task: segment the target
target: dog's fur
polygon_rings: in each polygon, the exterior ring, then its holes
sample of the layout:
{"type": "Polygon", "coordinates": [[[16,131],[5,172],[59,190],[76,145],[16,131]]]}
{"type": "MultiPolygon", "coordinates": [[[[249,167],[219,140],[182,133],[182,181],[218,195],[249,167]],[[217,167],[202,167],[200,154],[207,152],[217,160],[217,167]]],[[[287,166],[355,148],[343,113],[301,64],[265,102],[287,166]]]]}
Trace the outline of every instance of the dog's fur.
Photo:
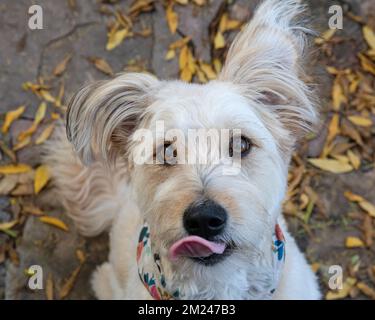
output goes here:
{"type": "Polygon", "coordinates": [[[91,236],[110,229],[110,249],[109,261],[98,268],[93,277],[92,284],[97,297],[101,299],[151,299],[139,278],[136,261],[136,249],[139,228],[146,216],[149,224],[154,247],[165,260],[164,270],[167,282],[182,289],[189,299],[261,299],[264,292],[270,289],[271,260],[269,239],[278,218],[286,238],[286,263],[273,299],[319,299],[320,295],[315,276],[289,233],[280,211],[287,186],[288,166],[295,142],[318,121],[316,107],[310,90],[303,80],[301,65],[304,54],[305,34],[308,30],[302,27],[298,18],[305,8],[294,0],[266,0],[257,10],[251,22],[243,29],[230,48],[225,65],[217,80],[204,85],[189,84],[178,81],[160,81],[150,75],[133,73],[118,75],[114,79],[94,83],[83,88],[71,99],[67,116],[67,134],[71,144],[66,138],[65,130],[60,130],[55,141],[50,144],[46,160],[51,167],[56,187],[67,212],[84,235],[91,236]],[[166,129],[177,128],[185,132],[190,128],[240,128],[253,142],[254,146],[247,157],[243,158],[240,175],[222,175],[221,165],[136,165],[132,160],[138,148],[131,138],[135,130],[142,128],[154,130],[156,120],[164,120],[166,129]],[[229,215],[228,226],[221,240],[234,242],[237,250],[216,265],[207,266],[187,258],[180,258],[178,265],[168,261],[167,252],[172,243],[187,235],[182,223],[183,213],[188,206],[203,197],[211,198],[225,208],[229,215]]]}

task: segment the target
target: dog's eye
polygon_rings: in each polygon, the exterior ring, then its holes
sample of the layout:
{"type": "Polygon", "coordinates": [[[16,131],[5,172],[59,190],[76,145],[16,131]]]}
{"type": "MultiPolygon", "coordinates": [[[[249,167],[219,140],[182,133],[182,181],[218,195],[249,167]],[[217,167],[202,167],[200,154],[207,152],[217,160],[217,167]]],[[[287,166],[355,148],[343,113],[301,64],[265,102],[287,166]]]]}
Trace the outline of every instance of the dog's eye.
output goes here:
{"type": "Polygon", "coordinates": [[[250,139],[244,136],[241,136],[241,139],[233,139],[233,137],[231,138],[229,146],[229,156],[232,157],[233,157],[233,151],[235,148],[241,152],[241,157],[243,157],[247,155],[250,151],[252,147],[252,143],[250,139]],[[239,143],[241,145],[236,146],[235,143],[239,143]]]}
{"type": "Polygon", "coordinates": [[[169,142],[168,142],[164,144],[164,163],[167,164],[172,165],[176,163],[177,159],[177,150],[173,143],[169,142]]]}

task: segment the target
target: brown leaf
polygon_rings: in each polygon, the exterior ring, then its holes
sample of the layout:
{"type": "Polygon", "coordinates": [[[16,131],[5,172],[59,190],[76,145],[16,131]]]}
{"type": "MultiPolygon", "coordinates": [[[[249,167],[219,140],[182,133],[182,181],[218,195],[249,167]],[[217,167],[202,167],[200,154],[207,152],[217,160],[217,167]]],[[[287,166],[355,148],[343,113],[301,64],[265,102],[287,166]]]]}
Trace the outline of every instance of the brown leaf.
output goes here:
{"type": "Polygon", "coordinates": [[[69,277],[65,282],[61,288],[59,292],[59,295],[60,299],[63,299],[68,296],[71,291],[73,288],[77,277],[82,267],[82,264],[80,264],[72,273],[69,277]]]}
{"type": "Polygon", "coordinates": [[[357,282],[357,286],[361,291],[361,292],[370,298],[374,300],[375,300],[375,290],[367,285],[363,282],[359,282],[358,284],[357,282]]]}
{"type": "Polygon", "coordinates": [[[53,72],[54,76],[58,76],[62,75],[65,71],[68,64],[72,57],[72,54],[67,54],[64,59],[55,67],[53,72]]]}
{"type": "Polygon", "coordinates": [[[54,298],[54,285],[52,275],[53,274],[49,273],[47,279],[46,283],[45,292],[47,300],[53,300],[54,298]]]}
{"type": "Polygon", "coordinates": [[[363,229],[365,242],[368,247],[371,247],[373,243],[373,233],[372,218],[368,215],[367,214],[364,218],[362,228],[363,229]]]}
{"type": "Polygon", "coordinates": [[[102,72],[108,75],[113,75],[113,71],[111,67],[106,60],[96,57],[88,57],[88,60],[92,63],[93,63],[96,68],[102,72]]]}

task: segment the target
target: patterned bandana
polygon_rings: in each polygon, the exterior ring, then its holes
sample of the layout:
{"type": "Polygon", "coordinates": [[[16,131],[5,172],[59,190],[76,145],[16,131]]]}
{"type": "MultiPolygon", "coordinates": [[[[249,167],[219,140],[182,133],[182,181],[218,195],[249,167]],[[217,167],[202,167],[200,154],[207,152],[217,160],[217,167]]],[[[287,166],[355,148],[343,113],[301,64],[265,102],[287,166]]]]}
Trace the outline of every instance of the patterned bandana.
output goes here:
{"type": "MultiPolygon", "coordinates": [[[[181,294],[179,289],[170,289],[167,285],[162,266],[161,260],[159,254],[152,251],[151,244],[149,227],[146,222],[141,229],[137,249],[137,261],[139,277],[150,294],[155,300],[162,300],[179,299],[181,294]]],[[[272,243],[271,247],[273,259],[273,265],[275,276],[275,285],[277,285],[280,279],[281,273],[285,260],[285,239],[279,224],[276,224],[272,239],[272,243]]],[[[277,288],[275,288],[270,291],[272,295],[277,288]]]]}

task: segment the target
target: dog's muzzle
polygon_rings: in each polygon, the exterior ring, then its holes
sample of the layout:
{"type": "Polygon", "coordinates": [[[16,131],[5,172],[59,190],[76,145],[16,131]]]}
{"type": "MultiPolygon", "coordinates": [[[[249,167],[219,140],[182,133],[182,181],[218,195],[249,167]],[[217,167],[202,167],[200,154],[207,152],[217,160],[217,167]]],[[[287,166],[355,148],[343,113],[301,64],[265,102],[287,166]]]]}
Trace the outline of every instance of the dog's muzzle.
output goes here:
{"type": "MultiPolygon", "coordinates": [[[[159,254],[152,250],[152,242],[150,238],[150,230],[148,224],[145,222],[141,229],[137,249],[137,261],[139,277],[150,294],[154,299],[159,300],[193,298],[187,296],[177,286],[172,288],[170,284],[168,284],[164,274],[162,260],[159,254]]],[[[271,298],[278,285],[285,260],[285,239],[279,224],[276,224],[272,238],[270,248],[272,253],[273,281],[273,289],[264,293],[264,296],[271,298]]],[[[210,244],[202,244],[204,245],[210,246],[210,244]]]]}

